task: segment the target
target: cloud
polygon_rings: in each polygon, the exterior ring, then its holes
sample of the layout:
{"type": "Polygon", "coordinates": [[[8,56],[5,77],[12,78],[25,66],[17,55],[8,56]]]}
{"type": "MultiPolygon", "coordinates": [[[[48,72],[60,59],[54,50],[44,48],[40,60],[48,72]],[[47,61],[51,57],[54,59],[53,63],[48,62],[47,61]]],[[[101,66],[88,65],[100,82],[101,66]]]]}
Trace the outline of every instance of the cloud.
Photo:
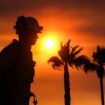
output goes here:
{"type": "MultiPolygon", "coordinates": [[[[67,25],[74,28],[72,29],[77,32],[84,33],[94,34],[101,35],[105,36],[105,25],[102,24],[105,24],[105,11],[104,13],[105,7],[105,0],[68,0],[0,0],[0,18],[2,22],[2,24],[0,27],[2,27],[2,32],[0,32],[1,33],[3,34],[5,31],[6,30],[10,30],[10,24],[12,27],[14,23],[17,17],[17,16],[22,15],[26,15],[27,13],[37,17],[41,15],[42,18],[46,18],[45,21],[46,22],[50,15],[51,16],[57,16],[59,19],[61,21],[67,21],[66,24],[67,25]],[[65,20],[61,19],[61,20],[60,19],[62,17],[67,20],[65,20]],[[7,27],[5,23],[9,24],[8,25],[8,27],[7,27]]],[[[65,24],[62,26],[63,27],[65,24]]]]}
{"type": "Polygon", "coordinates": [[[75,27],[74,30],[78,33],[85,33],[91,36],[92,38],[92,35],[95,36],[93,35],[98,36],[96,35],[100,36],[100,35],[104,36],[105,39],[105,26],[101,26],[91,25],[84,25],[86,26],[75,27]]]}
{"type": "Polygon", "coordinates": [[[1,0],[0,3],[0,10],[1,16],[4,15],[6,16],[7,14],[14,15],[19,12],[26,11],[40,11],[47,8],[53,8],[64,9],[68,11],[72,9],[76,9],[76,10],[80,9],[84,9],[84,8],[88,9],[92,8],[90,9],[94,9],[104,11],[105,7],[104,4],[105,6],[105,0],[99,0],[101,1],[97,0],[64,0],[66,1],[62,0],[14,0],[16,1],[12,0],[1,0]]]}

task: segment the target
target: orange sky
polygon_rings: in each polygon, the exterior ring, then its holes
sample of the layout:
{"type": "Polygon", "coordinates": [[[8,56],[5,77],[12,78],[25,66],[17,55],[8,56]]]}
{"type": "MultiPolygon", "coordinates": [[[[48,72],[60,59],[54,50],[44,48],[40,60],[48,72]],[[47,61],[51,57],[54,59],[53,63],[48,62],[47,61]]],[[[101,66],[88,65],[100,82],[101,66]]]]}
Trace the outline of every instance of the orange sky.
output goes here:
{"type": "MultiPolygon", "coordinates": [[[[17,16],[23,15],[28,16],[32,16],[38,19],[40,24],[44,27],[43,33],[39,34],[39,38],[35,46],[32,47],[33,56],[34,60],[36,60],[37,63],[35,69],[35,81],[32,85],[32,90],[36,93],[38,100],[38,105],[64,105],[64,95],[63,74],[63,70],[59,71],[57,71],[53,70],[51,66],[47,62],[48,58],[52,56],[53,55],[57,55],[57,50],[53,49],[53,51],[49,51],[48,49],[44,48],[43,41],[46,37],[50,37],[50,36],[56,39],[58,48],[59,48],[59,43],[62,42],[60,41],[65,42],[69,39],[71,39],[71,44],[79,45],[85,49],[81,52],[84,54],[87,54],[90,58],[92,53],[95,49],[97,44],[98,45],[105,46],[105,1],[103,0],[90,0],[86,1],[82,0],[56,0],[56,2],[53,0],[26,0],[28,1],[22,0],[1,0],[0,3],[0,50],[11,42],[13,38],[17,38],[15,31],[12,27],[14,26],[17,16]]],[[[90,73],[87,75],[82,72],[76,71],[76,69],[75,68],[70,71],[71,94],[72,101],[72,105],[100,105],[100,98],[99,81],[95,73],[90,73]]],[[[105,89],[105,84],[104,85],[104,89],[105,89]]],[[[105,91],[104,90],[104,95],[105,95],[105,91]]],[[[105,82],[105,78],[104,81],[105,82]]]]}

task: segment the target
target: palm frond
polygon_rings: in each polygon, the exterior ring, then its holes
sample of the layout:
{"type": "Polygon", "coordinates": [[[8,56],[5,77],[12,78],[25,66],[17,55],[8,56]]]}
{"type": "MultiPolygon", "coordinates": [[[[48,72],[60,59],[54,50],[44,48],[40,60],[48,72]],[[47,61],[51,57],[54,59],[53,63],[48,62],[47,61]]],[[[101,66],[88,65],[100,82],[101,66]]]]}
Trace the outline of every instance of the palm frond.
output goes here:
{"type": "Polygon", "coordinates": [[[77,67],[78,70],[78,66],[79,67],[83,66],[89,62],[89,60],[87,56],[83,55],[82,55],[78,57],[73,60],[73,64],[77,67]]]}
{"type": "Polygon", "coordinates": [[[63,62],[56,56],[51,56],[53,57],[49,58],[48,63],[52,63],[53,70],[54,69],[59,69],[63,64],[63,62]]]}
{"type": "Polygon", "coordinates": [[[88,62],[84,65],[84,69],[85,73],[93,71],[91,72],[96,71],[97,71],[98,67],[99,66],[95,64],[90,62],[88,62]]]}
{"type": "Polygon", "coordinates": [[[73,61],[75,59],[75,55],[73,54],[69,54],[67,60],[68,64],[72,67],[73,61]]]}
{"type": "Polygon", "coordinates": [[[77,45],[73,47],[72,48],[71,54],[73,54],[75,51],[79,46],[80,45],[77,45]]]}
{"type": "Polygon", "coordinates": [[[82,49],[83,51],[83,48],[81,48],[76,51],[72,53],[75,55],[76,55],[81,52],[82,49]]]}
{"type": "Polygon", "coordinates": [[[67,40],[69,41],[65,44],[63,46],[61,42],[61,48],[58,52],[59,56],[61,57],[62,61],[66,61],[68,57],[69,53],[69,45],[70,47],[69,43],[70,45],[70,40],[67,40]]]}
{"type": "Polygon", "coordinates": [[[103,47],[97,46],[97,49],[94,53],[93,51],[93,56],[92,56],[95,63],[101,64],[105,64],[105,48],[103,47]]]}

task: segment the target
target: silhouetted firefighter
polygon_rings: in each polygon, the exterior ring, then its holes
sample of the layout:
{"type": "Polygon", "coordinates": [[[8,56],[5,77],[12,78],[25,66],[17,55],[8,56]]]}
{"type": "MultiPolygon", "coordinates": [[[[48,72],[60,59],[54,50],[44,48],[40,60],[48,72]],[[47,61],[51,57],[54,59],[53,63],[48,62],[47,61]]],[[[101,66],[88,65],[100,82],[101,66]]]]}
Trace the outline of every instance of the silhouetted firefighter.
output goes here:
{"type": "Polygon", "coordinates": [[[13,42],[3,49],[0,54],[0,105],[29,105],[29,100],[32,95],[35,98],[34,103],[36,105],[37,103],[35,95],[31,92],[30,91],[30,86],[33,81],[34,73],[34,69],[35,63],[32,59],[32,57],[31,46],[35,44],[35,43],[38,38],[38,33],[41,33],[42,27],[43,26],[39,26],[39,24],[37,20],[35,18],[31,17],[19,16],[17,19],[16,24],[14,27],[15,30],[16,28],[16,34],[17,34],[19,39],[18,40],[14,39],[13,42]]]}

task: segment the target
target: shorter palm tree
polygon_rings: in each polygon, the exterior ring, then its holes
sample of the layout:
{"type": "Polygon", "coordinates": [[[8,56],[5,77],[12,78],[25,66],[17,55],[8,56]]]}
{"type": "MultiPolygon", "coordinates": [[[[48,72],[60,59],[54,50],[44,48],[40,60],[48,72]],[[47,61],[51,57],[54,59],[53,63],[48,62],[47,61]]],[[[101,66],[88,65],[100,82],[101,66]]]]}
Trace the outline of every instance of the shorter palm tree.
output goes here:
{"type": "Polygon", "coordinates": [[[93,52],[93,57],[92,55],[93,60],[91,63],[91,60],[87,59],[86,60],[84,65],[84,69],[85,73],[89,72],[90,71],[95,71],[96,72],[98,77],[100,81],[100,87],[101,97],[101,101],[102,105],[104,105],[104,93],[103,82],[103,78],[105,75],[105,48],[98,46],[97,45],[97,49],[96,52],[93,52]]]}
{"type": "Polygon", "coordinates": [[[87,60],[84,60],[88,58],[87,57],[83,55],[79,56],[77,55],[81,52],[82,48],[80,48],[78,49],[79,46],[77,46],[71,47],[70,44],[70,40],[67,40],[69,41],[65,44],[63,46],[61,42],[61,49],[58,51],[59,57],[55,56],[53,56],[47,61],[49,62],[53,63],[52,64],[53,69],[61,69],[59,68],[63,66],[64,68],[64,84],[65,96],[64,94],[65,101],[65,105],[69,105],[71,104],[70,87],[69,75],[68,66],[72,67],[74,65],[77,67],[82,65],[85,63],[83,62],[87,60]]]}

